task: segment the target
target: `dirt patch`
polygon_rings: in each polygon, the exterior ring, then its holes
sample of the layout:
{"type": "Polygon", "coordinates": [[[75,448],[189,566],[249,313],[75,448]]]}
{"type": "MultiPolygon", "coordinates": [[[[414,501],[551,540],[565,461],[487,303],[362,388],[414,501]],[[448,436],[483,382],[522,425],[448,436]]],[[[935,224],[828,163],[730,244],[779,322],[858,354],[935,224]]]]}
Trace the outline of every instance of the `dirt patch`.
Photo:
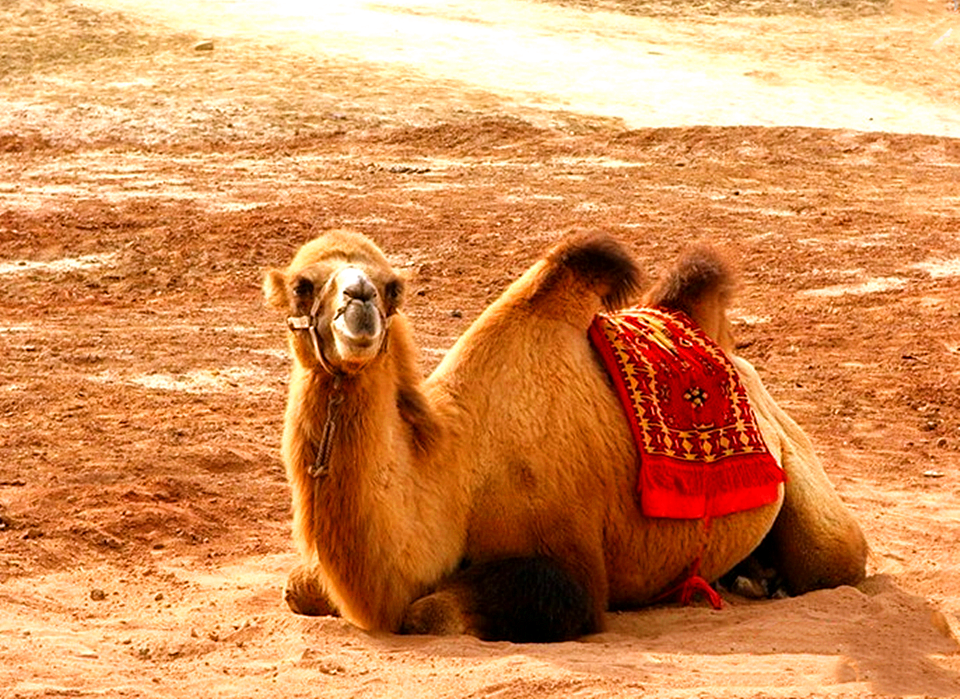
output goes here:
{"type": "MultiPolygon", "coordinates": [[[[536,109],[486,90],[426,80],[383,63],[316,57],[249,38],[200,56],[194,34],[59,2],[12,3],[0,7],[3,45],[0,136],[0,694],[16,697],[81,696],[446,696],[847,696],[960,694],[960,566],[955,555],[960,528],[960,141],[941,136],[790,127],[722,126],[627,129],[595,116],[536,109]],[[282,323],[261,305],[262,270],[285,263],[302,241],[329,226],[350,226],[373,236],[409,278],[409,307],[427,371],[485,306],[548,245],[574,229],[603,229],[620,236],[653,274],[690,241],[706,237],[727,248],[740,267],[742,282],[735,312],[740,353],[758,365],[770,390],[812,436],[838,490],[860,519],[872,548],[867,584],[780,601],[752,602],[728,594],[725,611],[666,607],[610,615],[608,632],[573,643],[540,648],[469,640],[366,635],[338,619],[305,620],[285,612],[278,593],[294,557],[288,537],[289,498],[278,454],[287,367],[282,323]]],[[[956,72],[917,60],[914,84],[934,98],[951,90],[956,72]]],[[[797,33],[755,36],[756,17],[725,18],[730,26],[786,56],[797,33]]],[[[832,17],[803,19],[837,45],[861,35],[862,25],[832,17]]],[[[951,15],[876,18],[924,33],[951,15]]],[[[863,74],[884,75],[885,63],[864,48],[863,74]]],[[[681,39],[703,26],[685,18],[675,29],[681,39]]]]}

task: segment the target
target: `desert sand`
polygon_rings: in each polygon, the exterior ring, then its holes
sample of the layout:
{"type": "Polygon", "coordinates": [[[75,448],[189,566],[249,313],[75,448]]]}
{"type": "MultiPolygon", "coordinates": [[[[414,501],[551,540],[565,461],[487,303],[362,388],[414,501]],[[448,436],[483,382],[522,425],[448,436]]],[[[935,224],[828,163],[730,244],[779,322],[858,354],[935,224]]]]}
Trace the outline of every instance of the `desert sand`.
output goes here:
{"type": "Polygon", "coordinates": [[[945,2],[840,7],[608,2],[341,2],[333,9],[281,3],[13,0],[0,10],[0,697],[836,697],[960,695],[960,145],[960,16],[945,2]],[[734,312],[739,352],[758,366],[769,389],[812,437],[835,485],[863,527],[872,547],[866,583],[787,599],[753,601],[725,592],[724,610],[666,605],[609,615],[607,631],[569,643],[539,646],[366,633],[337,618],[297,618],[284,607],[279,592],[295,557],[289,534],[289,498],[278,453],[288,364],[282,323],[259,299],[263,270],[284,264],[310,235],[337,225],[372,235],[408,278],[410,314],[428,372],[480,310],[549,245],[572,230],[608,230],[630,245],[652,276],[689,241],[708,237],[731,252],[742,277],[734,312]]]}

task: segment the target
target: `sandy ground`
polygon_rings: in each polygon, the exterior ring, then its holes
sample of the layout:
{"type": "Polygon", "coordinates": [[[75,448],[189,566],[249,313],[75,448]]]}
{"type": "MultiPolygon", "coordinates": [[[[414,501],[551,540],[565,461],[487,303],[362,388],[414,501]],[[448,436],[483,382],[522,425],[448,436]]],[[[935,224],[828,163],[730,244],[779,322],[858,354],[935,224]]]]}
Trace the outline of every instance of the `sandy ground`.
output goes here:
{"type": "Polygon", "coordinates": [[[939,3],[767,16],[730,5],[692,14],[669,6],[607,1],[604,13],[543,3],[344,2],[325,14],[265,3],[70,2],[11,0],[0,9],[0,697],[407,697],[754,697],[960,696],[960,208],[958,15],[939,3]],[[282,324],[260,304],[259,283],[266,266],[281,265],[315,231],[342,224],[373,235],[410,279],[409,306],[428,370],[487,304],[548,245],[571,229],[605,229],[623,238],[653,273],[685,243],[704,236],[724,245],[740,263],[742,284],[735,311],[740,352],[758,365],[771,391],[811,434],[841,495],[858,517],[871,543],[870,579],[860,586],[759,603],[728,594],[724,611],[667,606],[609,615],[607,632],[573,643],[535,646],[367,634],[338,619],[296,618],[282,606],[279,589],[294,558],[288,534],[288,495],[278,455],[287,366],[282,324]],[[214,51],[193,50],[209,37],[214,51]]]}

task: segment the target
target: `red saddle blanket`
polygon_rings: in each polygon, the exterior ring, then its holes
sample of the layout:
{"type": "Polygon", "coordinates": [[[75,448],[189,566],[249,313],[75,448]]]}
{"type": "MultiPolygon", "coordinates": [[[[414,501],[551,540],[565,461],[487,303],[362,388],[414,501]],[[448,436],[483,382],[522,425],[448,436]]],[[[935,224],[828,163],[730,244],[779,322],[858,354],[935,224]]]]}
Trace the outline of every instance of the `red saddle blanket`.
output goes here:
{"type": "Polygon", "coordinates": [[[762,439],[745,391],[733,364],[720,347],[683,313],[653,308],[637,307],[595,317],[589,335],[607,365],[629,421],[641,458],[639,490],[642,510],[647,516],[686,519],[710,518],[757,507],[777,500],[784,474],[762,439]]]}

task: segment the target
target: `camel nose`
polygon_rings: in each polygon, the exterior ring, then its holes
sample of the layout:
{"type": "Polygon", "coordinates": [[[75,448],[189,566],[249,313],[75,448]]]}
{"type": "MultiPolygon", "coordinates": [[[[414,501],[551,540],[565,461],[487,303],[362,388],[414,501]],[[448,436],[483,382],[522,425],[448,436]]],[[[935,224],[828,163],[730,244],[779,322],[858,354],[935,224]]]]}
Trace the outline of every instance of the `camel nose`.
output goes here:
{"type": "Polygon", "coordinates": [[[364,303],[369,302],[376,298],[377,294],[377,290],[365,275],[357,274],[347,285],[342,288],[342,294],[349,299],[359,301],[364,303]]]}

